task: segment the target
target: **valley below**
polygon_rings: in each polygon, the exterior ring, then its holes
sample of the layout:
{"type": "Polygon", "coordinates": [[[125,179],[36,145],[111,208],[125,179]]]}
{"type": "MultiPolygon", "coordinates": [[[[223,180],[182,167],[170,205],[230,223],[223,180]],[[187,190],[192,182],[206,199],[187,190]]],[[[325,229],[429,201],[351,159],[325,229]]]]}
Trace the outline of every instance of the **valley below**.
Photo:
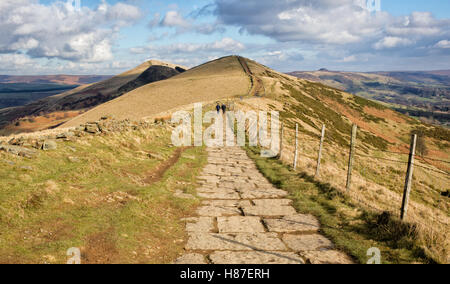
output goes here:
{"type": "Polygon", "coordinates": [[[401,72],[370,72],[372,73],[331,71],[322,69],[314,72],[291,72],[290,74],[300,78],[322,83],[362,97],[380,102],[401,113],[418,118],[427,123],[449,127],[450,123],[450,71],[401,72]]]}

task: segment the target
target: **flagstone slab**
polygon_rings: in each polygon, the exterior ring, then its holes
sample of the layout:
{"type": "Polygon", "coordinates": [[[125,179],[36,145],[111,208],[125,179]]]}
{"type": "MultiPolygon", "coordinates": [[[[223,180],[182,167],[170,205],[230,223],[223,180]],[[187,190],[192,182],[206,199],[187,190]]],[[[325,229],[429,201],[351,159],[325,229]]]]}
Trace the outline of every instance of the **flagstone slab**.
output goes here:
{"type": "Polygon", "coordinates": [[[276,189],[264,189],[266,190],[258,189],[237,188],[237,189],[240,193],[243,199],[256,199],[277,198],[282,198],[287,196],[289,194],[285,191],[276,189]]]}
{"type": "Polygon", "coordinates": [[[220,181],[218,185],[218,188],[229,189],[234,189],[236,186],[235,182],[233,181],[224,182],[226,181],[220,181]]]}
{"type": "Polygon", "coordinates": [[[306,251],[311,251],[323,249],[328,249],[333,248],[333,244],[330,240],[319,234],[307,235],[294,235],[284,234],[283,239],[284,243],[291,249],[297,252],[306,251]]]}
{"type": "Polygon", "coordinates": [[[241,210],[237,207],[221,206],[202,206],[197,209],[197,213],[199,216],[210,217],[233,216],[241,216],[242,214],[241,210]]]}
{"type": "MultiPolygon", "coordinates": [[[[274,216],[288,216],[297,214],[296,210],[291,206],[281,205],[274,205],[270,203],[266,203],[268,204],[264,204],[255,206],[243,206],[242,209],[243,210],[245,215],[248,216],[261,216],[265,217],[274,216]]],[[[257,201],[258,200],[253,200],[253,202],[257,201]]]]}
{"type": "Polygon", "coordinates": [[[235,207],[250,206],[251,204],[249,200],[205,200],[200,204],[205,205],[211,206],[226,207],[235,207]]]}
{"type": "Polygon", "coordinates": [[[288,199],[255,199],[257,200],[253,200],[253,203],[256,205],[254,206],[271,207],[288,206],[292,204],[292,200],[288,199]]]}
{"type": "Polygon", "coordinates": [[[306,261],[306,263],[311,264],[354,264],[354,262],[349,256],[342,252],[334,250],[327,250],[323,251],[314,251],[302,252],[301,255],[306,261]]]}
{"type": "Polygon", "coordinates": [[[187,223],[186,224],[186,231],[189,232],[212,232],[214,229],[214,218],[210,217],[193,217],[195,218],[186,219],[187,223]]]}
{"type": "Polygon", "coordinates": [[[229,194],[236,193],[236,191],[232,189],[228,189],[211,186],[207,185],[208,186],[203,186],[197,189],[197,192],[200,193],[218,193],[229,194]]]}
{"type": "Polygon", "coordinates": [[[265,229],[259,217],[237,216],[233,216],[231,217],[221,217],[217,218],[219,233],[250,233],[265,232],[265,229]]]}
{"type": "Polygon", "coordinates": [[[199,197],[209,199],[224,199],[235,200],[240,199],[240,197],[238,193],[234,191],[218,191],[219,192],[200,193],[202,192],[198,193],[198,195],[199,197]]]}
{"type": "Polygon", "coordinates": [[[275,251],[286,251],[287,247],[283,243],[278,237],[277,233],[257,233],[251,234],[247,233],[225,234],[197,233],[189,233],[189,239],[185,249],[190,250],[209,251],[209,250],[218,251],[226,250],[237,251],[268,250],[275,251]]]}
{"type": "Polygon", "coordinates": [[[317,232],[320,227],[319,221],[315,217],[310,215],[296,214],[297,215],[286,216],[280,219],[264,219],[264,222],[270,232],[280,232],[280,233],[284,232],[288,233],[297,232],[317,232]]]}
{"type": "Polygon", "coordinates": [[[234,264],[238,265],[265,264],[304,264],[303,259],[296,254],[291,252],[275,252],[267,251],[259,252],[255,251],[247,252],[223,251],[218,251],[220,252],[215,252],[209,256],[213,264],[234,264]]]}

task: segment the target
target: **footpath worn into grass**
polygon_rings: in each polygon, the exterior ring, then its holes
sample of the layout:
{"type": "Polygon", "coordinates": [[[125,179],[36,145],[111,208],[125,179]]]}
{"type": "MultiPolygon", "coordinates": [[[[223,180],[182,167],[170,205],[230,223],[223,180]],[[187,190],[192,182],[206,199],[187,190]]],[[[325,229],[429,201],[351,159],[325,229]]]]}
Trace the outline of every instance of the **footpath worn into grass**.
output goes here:
{"type": "Polygon", "coordinates": [[[335,244],[338,249],[346,252],[361,263],[366,263],[370,257],[366,252],[373,247],[380,249],[382,263],[408,263],[434,263],[435,261],[427,256],[424,248],[421,243],[419,234],[416,227],[407,223],[403,223],[386,213],[380,214],[369,213],[354,205],[345,195],[328,184],[318,182],[308,175],[295,172],[278,160],[261,158],[257,148],[248,147],[247,152],[251,159],[255,161],[259,171],[278,188],[289,192],[289,198],[293,200],[293,205],[297,211],[306,214],[311,214],[318,218],[321,224],[321,232],[335,244]]]}
{"type": "Polygon", "coordinates": [[[164,125],[142,130],[133,130],[98,136],[84,137],[75,142],[58,142],[57,151],[41,152],[36,159],[28,159],[0,152],[0,263],[65,263],[68,259],[66,252],[70,247],[81,248],[82,263],[170,263],[181,254],[186,237],[182,218],[192,213],[198,202],[176,197],[176,192],[192,193],[195,187],[195,179],[206,161],[203,148],[193,148],[181,149],[170,146],[171,128],[164,125]]]}
{"type": "Polygon", "coordinates": [[[318,232],[320,228],[318,220],[310,215],[298,214],[292,205],[292,201],[286,198],[287,192],[276,188],[259,173],[254,163],[247,155],[243,149],[236,147],[226,147],[224,148],[208,148],[208,163],[199,178],[201,182],[201,187],[197,188],[197,195],[204,200],[198,209],[194,217],[185,219],[186,227],[189,237],[186,247],[186,254],[179,258],[176,263],[181,264],[292,264],[317,263],[350,263],[354,262],[346,254],[336,250],[333,243],[318,232]]]}

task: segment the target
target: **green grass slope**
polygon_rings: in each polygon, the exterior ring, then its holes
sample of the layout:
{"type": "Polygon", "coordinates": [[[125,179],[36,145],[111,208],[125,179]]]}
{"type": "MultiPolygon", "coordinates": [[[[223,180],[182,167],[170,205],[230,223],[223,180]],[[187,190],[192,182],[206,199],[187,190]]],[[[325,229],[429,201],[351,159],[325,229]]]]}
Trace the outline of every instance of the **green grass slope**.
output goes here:
{"type": "Polygon", "coordinates": [[[425,121],[449,126],[450,120],[450,115],[448,114],[450,106],[450,76],[445,72],[384,72],[368,73],[346,72],[336,72],[325,70],[313,72],[293,72],[289,74],[300,78],[322,83],[329,86],[366,98],[380,101],[386,104],[392,108],[403,113],[418,117],[425,121]]]}

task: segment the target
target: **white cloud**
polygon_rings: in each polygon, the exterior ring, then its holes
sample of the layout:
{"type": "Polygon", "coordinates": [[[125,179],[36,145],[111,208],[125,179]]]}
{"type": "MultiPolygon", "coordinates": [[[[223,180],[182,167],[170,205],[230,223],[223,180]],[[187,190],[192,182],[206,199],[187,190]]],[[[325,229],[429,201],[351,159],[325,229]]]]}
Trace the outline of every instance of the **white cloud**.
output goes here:
{"type": "Polygon", "coordinates": [[[347,56],[340,60],[337,60],[337,62],[347,63],[352,62],[356,62],[358,60],[356,56],[354,55],[350,55],[352,56],[347,56]]]}
{"type": "Polygon", "coordinates": [[[216,14],[220,23],[227,25],[237,26],[241,31],[245,31],[252,35],[263,35],[281,42],[299,42],[303,44],[318,45],[325,45],[331,48],[347,48],[353,51],[357,50],[367,52],[374,49],[379,50],[397,48],[408,48],[413,47],[419,49],[429,46],[431,42],[447,39],[450,35],[450,19],[436,19],[430,12],[415,12],[405,17],[397,17],[382,11],[371,11],[363,6],[361,0],[281,0],[277,1],[267,0],[247,0],[243,2],[239,0],[215,0],[216,6],[216,14]]]}
{"type": "Polygon", "coordinates": [[[257,58],[264,64],[274,64],[278,62],[284,62],[288,61],[293,62],[300,62],[304,60],[304,59],[303,55],[299,52],[295,50],[273,50],[265,51],[265,53],[263,49],[263,53],[257,58]]]}
{"type": "Polygon", "coordinates": [[[59,74],[90,75],[94,74],[99,75],[114,75],[130,69],[142,63],[139,59],[134,59],[103,62],[82,62],[62,61],[57,59],[35,58],[31,58],[24,54],[0,54],[0,66],[1,74],[10,75],[50,75],[59,74]]]}
{"type": "Polygon", "coordinates": [[[245,49],[245,45],[231,38],[223,38],[223,39],[216,41],[208,43],[199,44],[193,43],[180,43],[168,45],[160,46],[155,46],[153,45],[145,47],[139,47],[131,48],[130,52],[137,54],[154,53],[159,55],[180,54],[192,53],[203,52],[219,52],[223,53],[232,52],[236,52],[241,51],[245,49]]]}
{"type": "Polygon", "coordinates": [[[246,46],[242,43],[231,38],[226,37],[216,41],[204,43],[180,43],[164,45],[150,45],[148,46],[131,48],[130,52],[136,55],[146,55],[145,58],[158,59],[164,61],[172,62],[192,67],[193,66],[200,64],[213,59],[232,54],[239,53],[245,50],[246,46]]]}
{"type": "Polygon", "coordinates": [[[214,43],[203,46],[203,48],[208,49],[218,50],[231,51],[239,51],[244,49],[245,47],[243,44],[231,38],[223,38],[222,40],[214,42],[214,43]]]}
{"type": "Polygon", "coordinates": [[[120,27],[135,22],[141,15],[139,9],[132,5],[121,3],[110,5],[104,0],[95,10],[84,7],[78,12],[70,1],[64,2],[58,1],[46,6],[35,0],[21,0],[17,1],[7,0],[1,0],[0,9],[0,53],[14,53],[18,51],[24,52],[34,58],[56,58],[74,61],[87,62],[100,62],[112,59],[112,44],[120,27]]]}
{"type": "Polygon", "coordinates": [[[450,41],[448,40],[442,40],[438,42],[435,46],[435,47],[445,49],[449,49],[450,47],[450,41]]]}
{"type": "Polygon", "coordinates": [[[21,66],[27,68],[32,67],[34,62],[27,56],[22,54],[0,54],[0,65],[2,70],[14,71],[17,67],[21,66]]]}
{"type": "Polygon", "coordinates": [[[177,10],[169,10],[161,20],[161,15],[158,13],[155,14],[153,18],[148,25],[150,28],[161,27],[173,28],[176,29],[177,34],[192,32],[209,35],[215,32],[223,32],[226,30],[222,26],[217,23],[205,22],[196,22],[192,15],[184,16],[177,10]]]}
{"type": "Polygon", "coordinates": [[[262,34],[283,42],[294,41],[305,41],[313,43],[344,44],[361,42],[365,37],[374,35],[380,32],[384,24],[390,20],[389,14],[382,12],[372,13],[353,0],[318,0],[314,1],[306,0],[282,0],[278,1],[264,0],[249,0],[242,4],[237,0],[216,0],[217,7],[216,13],[222,23],[239,26],[251,34],[262,34]]]}
{"type": "Polygon", "coordinates": [[[191,24],[186,20],[183,17],[178,11],[168,11],[165,16],[162,20],[160,24],[161,26],[166,27],[176,27],[187,28],[191,26],[191,24]]]}
{"type": "Polygon", "coordinates": [[[386,37],[379,41],[374,45],[374,48],[378,50],[394,48],[402,46],[407,46],[413,44],[414,42],[410,40],[405,38],[394,37],[388,36],[390,37],[386,37]]]}

